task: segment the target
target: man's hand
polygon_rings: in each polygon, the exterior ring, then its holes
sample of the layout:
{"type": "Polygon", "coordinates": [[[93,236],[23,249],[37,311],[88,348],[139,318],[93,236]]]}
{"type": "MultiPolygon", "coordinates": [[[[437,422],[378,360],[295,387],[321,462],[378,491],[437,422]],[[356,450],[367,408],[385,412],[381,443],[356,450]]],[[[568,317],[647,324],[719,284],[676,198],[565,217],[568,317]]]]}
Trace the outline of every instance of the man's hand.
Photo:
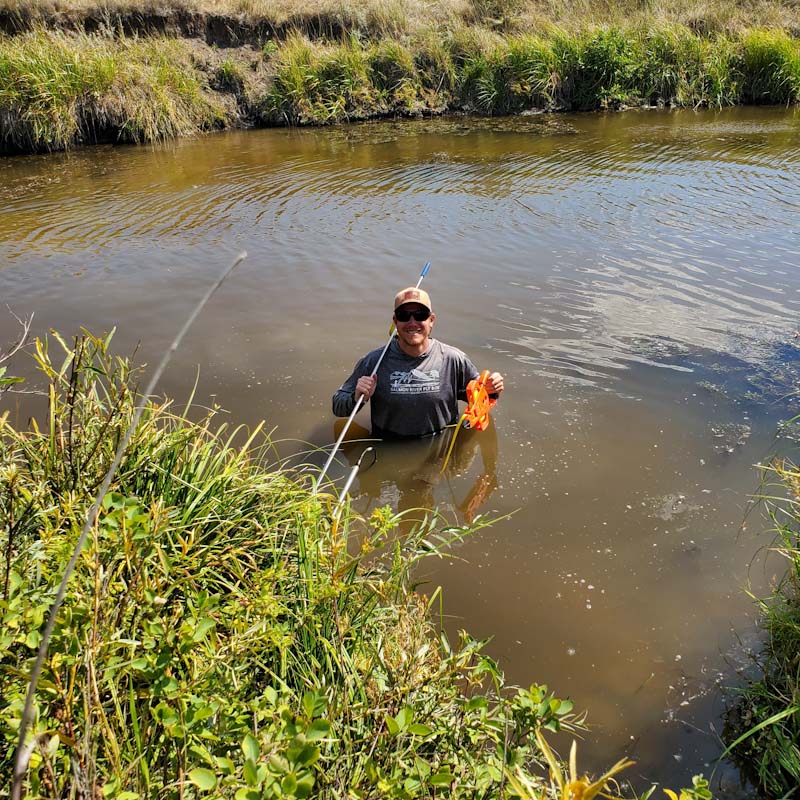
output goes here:
{"type": "Polygon", "coordinates": [[[495,372],[489,375],[486,385],[487,392],[491,396],[497,396],[503,391],[504,385],[504,380],[502,374],[495,372]]]}
{"type": "Polygon", "coordinates": [[[364,402],[367,403],[375,391],[377,383],[377,376],[361,376],[356,383],[355,394],[356,401],[358,401],[359,397],[364,397],[364,402]]]}

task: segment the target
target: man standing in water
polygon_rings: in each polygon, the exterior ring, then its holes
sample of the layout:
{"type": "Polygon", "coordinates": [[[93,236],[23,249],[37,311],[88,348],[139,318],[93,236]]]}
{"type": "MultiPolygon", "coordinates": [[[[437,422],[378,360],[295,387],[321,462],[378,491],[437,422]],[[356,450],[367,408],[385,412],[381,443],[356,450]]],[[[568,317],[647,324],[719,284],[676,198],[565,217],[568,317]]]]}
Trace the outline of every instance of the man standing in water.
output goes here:
{"type": "MultiPolygon", "coordinates": [[[[436,435],[459,420],[458,400],[466,400],[466,390],[468,382],[479,377],[479,372],[464,352],[429,337],[436,319],[428,293],[415,287],[408,287],[395,296],[393,320],[397,331],[375,376],[371,374],[384,348],[371,351],[358,362],[349,378],[333,396],[333,413],[340,417],[348,417],[360,396],[370,403],[372,436],[389,439],[417,438],[436,435]]],[[[503,391],[503,376],[496,372],[491,373],[486,386],[490,396],[495,397],[503,391]]]]}

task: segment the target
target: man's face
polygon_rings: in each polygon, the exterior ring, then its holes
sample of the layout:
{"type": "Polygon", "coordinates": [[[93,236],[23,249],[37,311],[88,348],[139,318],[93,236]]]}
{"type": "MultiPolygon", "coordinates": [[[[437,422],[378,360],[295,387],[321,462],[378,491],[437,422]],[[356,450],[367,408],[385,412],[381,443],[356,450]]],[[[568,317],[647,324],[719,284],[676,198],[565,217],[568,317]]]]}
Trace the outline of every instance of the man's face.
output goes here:
{"type": "Polygon", "coordinates": [[[419,321],[412,316],[406,321],[398,320],[398,312],[418,312],[428,312],[423,305],[416,303],[406,303],[397,309],[394,316],[394,321],[400,341],[410,347],[415,348],[425,343],[429,336],[435,321],[435,314],[431,312],[427,319],[419,321]]]}

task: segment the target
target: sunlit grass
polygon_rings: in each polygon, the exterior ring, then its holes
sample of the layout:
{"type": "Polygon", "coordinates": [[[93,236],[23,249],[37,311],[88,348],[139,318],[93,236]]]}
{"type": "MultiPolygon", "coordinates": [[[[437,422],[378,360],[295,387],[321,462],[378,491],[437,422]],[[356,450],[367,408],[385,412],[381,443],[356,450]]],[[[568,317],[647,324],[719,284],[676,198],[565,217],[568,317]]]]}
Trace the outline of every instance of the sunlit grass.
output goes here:
{"type": "MultiPolygon", "coordinates": [[[[282,798],[385,797],[400,800],[505,797],[509,800],[609,796],[615,775],[631,763],[623,759],[596,780],[577,774],[574,751],[568,766],[556,758],[546,736],[584,726],[571,701],[558,699],[546,686],[511,687],[480,644],[464,633],[453,647],[431,618],[431,601],[412,591],[412,571],[422,559],[445,556],[449,547],[488,524],[484,519],[466,527],[449,527],[434,512],[400,535],[401,517],[385,506],[363,520],[332,495],[312,490],[313,474],[280,468],[270,437],[218,423],[215,411],[195,422],[166,402],[150,399],[92,525],[56,619],[36,693],[23,778],[23,797],[194,798],[282,798]]],[[[0,414],[0,797],[9,797],[13,758],[30,674],[57,587],[95,495],[134,416],[140,372],[110,352],[111,337],[82,336],[69,344],[56,334],[34,346],[48,396],[47,412],[20,431],[0,414]]]]}
{"type": "Polygon", "coordinates": [[[574,26],[541,25],[535,33],[489,25],[485,5],[472,25],[461,19],[451,25],[431,15],[428,27],[403,34],[396,6],[383,5],[386,34],[382,39],[361,35],[378,6],[365,8],[352,19],[341,9],[335,20],[287,28],[282,36],[268,38],[258,49],[223,58],[213,48],[186,40],[99,34],[71,34],[40,29],[0,39],[0,149],[15,151],[58,149],[96,141],[147,142],[246,123],[261,125],[317,125],[395,115],[415,115],[453,110],[494,115],[530,110],[589,110],[644,105],[675,107],[721,107],[743,103],[796,103],[800,97],[800,41],[779,29],[753,29],[704,35],[655,13],[647,24],[632,21],[616,24],[574,26]]]}
{"type": "Polygon", "coordinates": [[[773,522],[776,538],[773,548],[786,559],[787,570],[771,596],[757,601],[763,617],[763,625],[769,637],[764,650],[759,656],[760,675],[749,683],[739,694],[729,716],[727,743],[732,755],[746,770],[766,797],[789,797],[800,784],[800,468],[786,460],[779,460],[764,470],[765,478],[763,498],[773,522]]]}
{"type": "Polygon", "coordinates": [[[745,102],[758,103],[766,102],[775,103],[792,103],[800,100],[800,49],[796,40],[782,31],[754,30],[746,33],[742,40],[741,64],[742,82],[742,98],[745,102]]]}
{"type": "Polygon", "coordinates": [[[186,135],[214,126],[222,120],[222,110],[213,98],[202,91],[185,45],[175,40],[141,39],[115,39],[103,36],[74,35],[37,31],[0,40],[0,132],[8,148],[21,150],[62,149],[71,145],[107,138],[123,142],[141,142],[186,135]]]}

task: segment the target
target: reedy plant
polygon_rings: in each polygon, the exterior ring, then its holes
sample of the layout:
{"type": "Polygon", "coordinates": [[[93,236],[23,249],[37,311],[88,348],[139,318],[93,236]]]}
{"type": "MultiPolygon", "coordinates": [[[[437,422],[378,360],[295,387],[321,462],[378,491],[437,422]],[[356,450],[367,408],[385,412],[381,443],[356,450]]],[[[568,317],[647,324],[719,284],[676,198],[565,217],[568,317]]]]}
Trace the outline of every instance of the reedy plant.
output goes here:
{"type": "MultiPolygon", "coordinates": [[[[195,423],[168,403],[150,400],[96,518],[60,609],[36,695],[25,790],[29,797],[201,797],[252,800],[317,797],[462,798],[555,796],[557,762],[544,737],[545,731],[573,730],[582,724],[570,701],[558,700],[545,686],[509,687],[481,644],[463,633],[455,649],[431,624],[428,601],[412,591],[411,572],[420,559],[445,555],[447,548],[487,523],[448,528],[434,513],[401,537],[397,532],[403,517],[384,507],[363,521],[329,495],[314,493],[304,476],[264,465],[275,458],[269,438],[256,445],[260,433],[214,426],[215,412],[195,423]]],[[[110,352],[111,337],[80,336],[72,346],[54,333],[52,341],[36,341],[35,357],[48,385],[48,414],[42,425],[19,432],[0,416],[0,515],[4,577],[0,608],[0,735],[0,797],[11,784],[12,757],[31,666],[62,571],[113,454],[135,411],[138,371],[110,352]]],[[[573,788],[601,789],[623,765],[618,764],[597,781],[572,780],[573,788]]]]}
{"type": "Polygon", "coordinates": [[[780,31],[754,30],[745,34],[742,39],[739,69],[741,76],[741,97],[744,102],[757,104],[762,102],[773,103],[792,103],[800,100],[800,45],[797,40],[780,31]]]}
{"type": "Polygon", "coordinates": [[[359,36],[360,27],[342,29],[335,40],[311,39],[296,31],[282,39],[271,39],[263,49],[266,68],[247,76],[247,97],[237,111],[230,108],[230,98],[216,98],[207,89],[243,94],[245,74],[229,59],[204,76],[181,42],[35,32],[0,40],[0,133],[6,150],[62,149],[77,143],[112,139],[138,142],[183,135],[244,120],[269,125],[325,124],[390,115],[457,110],[504,115],[531,109],[587,110],[654,103],[670,106],[726,106],[741,102],[790,103],[800,99],[800,45],[785,33],[767,30],[701,36],[682,25],[662,23],[646,26],[626,24],[573,28],[540,27],[536,33],[505,33],[464,25],[441,29],[434,20],[429,28],[408,36],[372,40],[359,36]]]}
{"type": "Polygon", "coordinates": [[[369,67],[370,81],[377,91],[379,99],[390,109],[411,110],[420,96],[421,88],[418,73],[413,54],[407,46],[397,40],[387,40],[371,48],[367,58],[369,67]]]}
{"type": "Polygon", "coordinates": [[[764,488],[760,498],[765,503],[776,537],[774,549],[787,560],[787,571],[769,598],[757,600],[769,638],[759,660],[762,674],[740,691],[728,718],[727,734],[728,750],[753,778],[766,798],[790,796],[800,782],[800,468],[786,459],[779,459],[763,468],[764,488]]]}
{"type": "Polygon", "coordinates": [[[367,50],[354,38],[341,45],[326,45],[313,43],[301,34],[291,36],[276,55],[274,80],[263,101],[266,118],[291,124],[321,124],[368,116],[377,98],[377,93],[371,81],[367,50]]]}
{"type": "MultiPolygon", "coordinates": [[[[37,693],[26,790],[30,796],[178,797],[199,796],[250,798],[320,796],[483,797],[497,792],[508,764],[535,781],[536,731],[577,725],[570,703],[556,699],[543,687],[511,690],[479,644],[465,635],[454,650],[431,628],[427,603],[411,591],[410,571],[420,558],[439,554],[473,529],[445,527],[434,515],[401,540],[393,537],[400,518],[384,508],[362,522],[348,510],[332,516],[333,498],[313,494],[300,477],[263,467],[271,443],[255,444],[256,431],[235,447],[244,431],[213,428],[214,414],[194,423],[165,403],[151,401],[136,430],[78,562],[56,624],[37,693]],[[365,545],[353,555],[347,541],[358,533],[365,545]]],[[[30,667],[63,566],[136,401],[136,371],[109,351],[111,338],[85,335],[71,345],[59,337],[37,343],[35,356],[49,384],[47,421],[24,432],[0,422],[0,491],[5,579],[0,607],[0,735],[5,744],[0,757],[0,785],[10,786],[11,759],[30,667]]]]}

